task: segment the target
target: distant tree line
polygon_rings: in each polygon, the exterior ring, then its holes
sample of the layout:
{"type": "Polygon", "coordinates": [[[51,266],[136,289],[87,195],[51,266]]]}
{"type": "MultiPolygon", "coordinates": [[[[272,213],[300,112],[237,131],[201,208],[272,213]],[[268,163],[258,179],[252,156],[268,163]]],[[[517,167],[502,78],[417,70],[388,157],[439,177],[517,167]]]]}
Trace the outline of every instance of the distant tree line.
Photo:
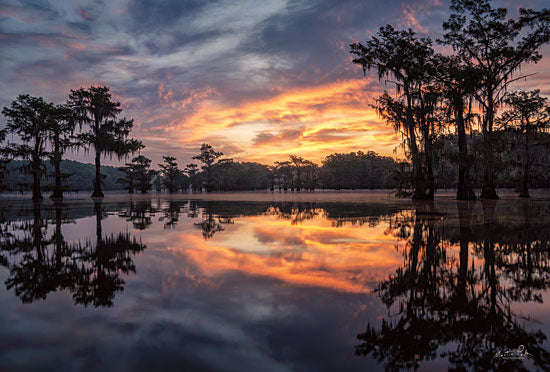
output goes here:
{"type": "Polygon", "coordinates": [[[436,188],[437,171],[440,166],[437,147],[440,136],[451,131],[457,154],[453,159],[458,172],[457,199],[476,199],[472,182],[472,166],[479,166],[482,172],[481,187],[481,199],[499,199],[496,190],[498,178],[503,169],[503,156],[509,151],[506,132],[514,133],[517,137],[516,144],[519,148],[517,161],[522,174],[521,197],[528,197],[531,173],[536,166],[548,166],[548,164],[536,164],[533,153],[536,147],[543,146],[548,150],[549,108],[538,90],[527,92],[507,92],[511,83],[529,76],[517,73],[525,63],[538,63],[542,57],[538,50],[550,40],[550,9],[538,11],[520,8],[518,19],[508,18],[506,8],[494,8],[489,0],[451,0],[451,16],[443,23],[444,35],[438,44],[451,47],[454,53],[447,55],[436,52],[431,39],[418,37],[411,29],[399,31],[389,24],[383,27],[365,43],[352,43],[350,52],[355,56],[353,63],[360,65],[365,73],[372,69],[377,70],[378,78],[396,87],[395,96],[385,92],[375,100],[373,106],[384,120],[402,134],[405,153],[412,166],[410,181],[413,199],[433,199],[436,188]],[[467,134],[476,135],[476,144],[468,143],[467,134]],[[477,157],[472,157],[472,149],[477,152],[477,157]]]}
{"type": "MultiPolygon", "coordinates": [[[[192,191],[267,190],[296,191],[322,189],[377,189],[400,188],[399,175],[402,164],[389,157],[380,156],[371,151],[364,153],[360,151],[347,154],[334,153],[326,157],[320,166],[311,161],[295,155],[290,155],[288,161],[278,161],[271,165],[266,165],[254,162],[236,162],[228,158],[223,158],[223,153],[215,150],[211,145],[205,143],[201,146],[200,153],[192,158],[200,162],[200,166],[194,163],[187,164],[184,169],[180,169],[174,157],[164,157],[164,164],[159,164],[161,170],[153,172],[154,181],[148,185],[159,190],[165,190],[169,192],[192,191]]],[[[137,176],[130,176],[129,170],[139,168],[136,157],[132,162],[122,169],[128,175],[119,181],[130,193],[134,192],[137,176]]],[[[145,192],[149,189],[141,189],[145,192]]]]}
{"type": "MultiPolygon", "coordinates": [[[[398,196],[408,196],[412,186],[412,163],[378,155],[373,151],[328,154],[320,165],[292,154],[288,161],[279,161],[267,166],[256,162],[236,162],[223,156],[206,143],[202,146],[203,151],[196,158],[206,158],[204,152],[220,154],[213,163],[207,155],[208,163],[201,166],[191,162],[181,169],[175,157],[165,156],[158,169],[151,169],[153,161],[140,154],[121,167],[101,166],[102,186],[107,190],[127,190],[129,193],[145,193],[155,191],[177,192],[198,191],[277,190],[277,191],[305,191],[315,189],[395,189],[398,196]],[[210,184],[208,183],[208,167],[210,167],[210,184]]],[[[513,131],[498,132],[507,150],[499,155],[497,187],[515,188],[519,191],[524,181],[523,163],[520,160],[525,146],[513,131]]],[[[455,161],[459,155],[455,135],[440,135],[434,143],[434,153],[438,163],[434,170],[434,189],[458,188],[458,175],[455,161]]],[[[64,191],[92,190],[96,166],[65,159],[59,165],[61,173],[68,176],[62,179],[64,191]]],[[[545,150],[545,146],[534,146],[529,180],[532,187],[550,187],[550,176],[543,164],[550,164],[550,152],[545,150]]],[[[21,191],[32,185],[32,175],[17,171],[26,165],[25,160],[13,160],[4,166],[4,190],[21,191]]],[[[483,180],[482,154],[479,148],[483,140],[481,133],[474,132],[467,139],[473,165],[471,166],[471,183],[474,188],[480,188],[483,180]]],[[[54,166],[48,159],[43,162],[44,171],[41,178],[41,189],[54,191],[54,178],[46,176],[54,173],[54,166]]],[[[546,143],[550,141],[550,135],[546,134],[546,143]]]]}
{"type": "MultiPolygon", "coordinates": [[[[289,160],[276,162],[272,165],[266,165],[254,162],[238,162],[223,157],[222,153],[214,150],[211,145],[203,144],[200,153],[193,158],[200,160],[200,165],[189,163],[181,170],[175,157],[165,156],[158,169],[152,169],[152,160],[140,154],[121,167],[101,166],[100,171],[102,188],[108,190],[126,190],[130,193],[146,193],[152,190],[169,192],[196,191],[270,190],[293,191],[323,189],[376,189],[399,188],[400,184],[397,175],[402,164],[389,157],[380,156],[371,151],[364,153],[360,151],[346,154],[337,153],[327,156],[320,165],[295,155],[289,156],[289,160]]],[[[62,191],[94,190],[95,165],[64,159],[58,164],[62,179],[62,191]]],[[[28,162],[24,160],[12,160],[4,164],[3,171],[6,175],[3,180],[4,190],[21,191],[31,188],[33,184],[33,175],[20,170],[28,167],[28,162]]],[[[55,178],[48,176],[54,174],[54,165],[49,159],[41,162],[40,187],[42,191],[55,189],[55,178]]]]}

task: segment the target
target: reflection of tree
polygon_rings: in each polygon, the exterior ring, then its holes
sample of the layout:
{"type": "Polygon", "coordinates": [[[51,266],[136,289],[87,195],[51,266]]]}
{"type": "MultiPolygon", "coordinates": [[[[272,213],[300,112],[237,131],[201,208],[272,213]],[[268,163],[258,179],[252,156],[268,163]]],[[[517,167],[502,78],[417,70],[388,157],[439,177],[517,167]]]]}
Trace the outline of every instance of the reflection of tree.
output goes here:
{"type": "Polygon", "coordinates": [[[319,214],[321,210],[315,207],[315,203],[282,203],[275,206],[270,207],[267,212],[268,214],[275,215],[281,218],[290,220],[292,225],[298,225],[304,221],[312,219],[319,214]]]}
{"type": "Polygon", "coordinates": [[[175,228],[179,220],[180,209],[185,202],[170,200],[168,203],[168,208],[163,208],[163,216],[158,220],[164,222],[164,229],[171,229],[175,228]]]}
{"type": "Polygon", "coordinates": [[[126,221],[132,222],[134,228],[140,230],[144,230],[148,228],[152,223],[152,217],[156,211],[152,207],[151,202],[146,202],[142,201],[140,202],[136,202],[130,201],[129,203],[125,204],[122,210],[117,214],[121,217],[126,219],[126,221]]]}
{"type": "Polygon", "coordinates": [[[61,203],[55,203],[55,228],[50,238],[47,237],[48,218],[42,215],[45,210],[36,202],[33,206],[33,221],[10,224],[11,234],[2,236],[1,250],[4,258],[3,263],[9,270],[10,274],[6,282],[7,289],[14,289],[15,294],[24,302],[32,302],[38,299],[45,299],[50,292],[66,289],[72,293],[75,303],[98,306],[111,306],[115,291],[123,290],[124,281],[119,274],[135,272],[135,266],[130,256],[146,248],[127,233],[121,233],[117,235],[102,236],[102,221],[104,214],[100,203],[95,203],[96,227],[96,243],[89,240],[84,243],[79,241],[67,242],[62,233],[62,224],[70,221],[65,215],[67,211],[61,203]]]}
{"type": "Polygon", "coordinates": [[[65,281],[66,270],[56,272],[56,267],[66,258],[65,245],[63,241],[54,235],[56,243],[54,252],[48,252],[48,246],[49,242],[45,236],[45,231],[47,227],[47,220],[41,217],[41,203],[33,203],[33,222],[23,222],[13,224],[12,229],[23,231],[23,235],[20,239],[13,233],[2,242],[2,250],[12,256],[17,255],[22,256],[18,265],[9,265],[9,258],[5,261],[10,271],[10,275],[6,282],[7,289],[14,289],[15,294],[21,298],[23,302],[31,302],[38,299],[45,299],[47,294],[61,287],[65,281]]]}
{"type": "Polygon", "coordinates": [[[366,225],[373,227],[400,210],[394,206],[386,204],[358,204],[336,203],[293,202],[286,203],[273,203],[267,206],[265,214],[277,216],[291,221],[291,225],[296,225],[308,220],[321,216],[331,221],[334,227],[341,227],[347,225],[366,225]]]}
{"type": "Polygon", "coordinates": [[[202,217],[200,222],[194,224],[195,228],[202,230],[202,234],[205,240],[213,237],[216,232],[225,231],[223,224],[233,224],[234,222],[232,217],[228,215],[218,214],[214,214],[210,204],[207,204],[204,209],[202,213],[202,217]]]}
{"type": "Polygon", "coordinates": [[[187,216],[190,218],[194,218],[198,217],[198,207],[196,202],[194,201],[190,201],[189,204],[187,211],[187,216]]]}
{"type": "Polygon", "coordinates": [[[77,277],[77,287],[74,292],[73,297],[76,303],[87,305],[92,304],[96,306],[112,306],[115,291],[123,291],[124,280],[120,277],[120,273],[128,274],[135,271],[135,266],[131,256],[146,248],[128,233],[111,234],[105,237],[102,232],[102,223],[103,213],[100,202],[95,202],[94,207],[96,218],[96,243],[95,247],[88,241],[79,258],[86,263],[81,269],[82,274],[77,277]]]}
{"type": "Polygon", "coordinates": [[[545,233],[518,238],[516,232],[519,228],[506,228],[496,220],[495,202],[483,202],[483,224],[476,227],[470,225],[473,204],[457,202],[459,222],[458,257],[450,247],[451,240],[445,238],[444,221],[431,206],[419,205],[412,215],[400,214],[390,224],[390,230],[399,238],[407,241],[404,253],[404,265],[386,280],[380,283],[376,291],[392,314],[389,320],[384,319],[379,330],[369,324],[366,331],[357,337],[363,342],[355,348],[358,355],[369,355],[386,364],[386,369],[418,368],[421,362],[439,357],[446,357],[455,370],[474,369],[478,370],[503,369],[527,370],[523,360],[494,357],[500,351],[516,350],[522,344],[531,355],[532,361],[541,368],[550,368],[550,353],[541,346],[546,337],[541,331],[527,331],[521,323],[524,319],[512,310],[514,302],[542,301],[540,294],[534,294],[550,285],[548,258],[550,237],[545,233]],[[469,247],[480,263],[469,262],[469,247]]]}

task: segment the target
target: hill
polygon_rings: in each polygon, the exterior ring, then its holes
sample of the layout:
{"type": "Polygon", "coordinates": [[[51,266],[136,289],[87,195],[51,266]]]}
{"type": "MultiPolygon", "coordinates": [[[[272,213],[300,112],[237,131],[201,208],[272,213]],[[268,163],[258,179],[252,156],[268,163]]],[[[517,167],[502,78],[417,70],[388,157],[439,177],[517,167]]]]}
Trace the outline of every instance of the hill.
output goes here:
{"type": "MultiPolygon", "coordinates": [[[[92,190],[95,177],[95,165],[93,164],[69,160],[63,160],[61,163],[61,171],[70,175],[66,181],[68,188],[73,191],[92,190]]],[[[8,173],[4,181],[4,183],[8,190],[15,191],[25,190],[25,185],[32,185],[32,176],[23,174],[22,172],[18,171],[26,162],[19,160],[13,160],[7,166],[8,173]]],[[[122,189],[121,185],[116,183],[116,180],[122,177],[124,174],[112,166],[101,166],[101,173],[105,175],[104,186],[104,190],[118,190],[122,189]]],[[[45,189],[50,188],[53,184],[53,167],[49,161],[45,161],[47,177],[43,177],[41,182],[45,189]]]]}

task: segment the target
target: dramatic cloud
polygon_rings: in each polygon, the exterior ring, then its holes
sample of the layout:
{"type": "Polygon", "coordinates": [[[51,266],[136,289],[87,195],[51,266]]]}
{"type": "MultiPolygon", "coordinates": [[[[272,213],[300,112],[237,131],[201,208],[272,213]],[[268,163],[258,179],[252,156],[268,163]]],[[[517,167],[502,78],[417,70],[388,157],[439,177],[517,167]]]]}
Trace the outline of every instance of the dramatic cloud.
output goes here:
{"type": "MultiPolygon", "coordinates": [[[[102,1],[0,0],[0,46],[2,53],[0,64],[0,107],[6,106],[20,93],[42,96],[48,101],[63,102],[71,89],[94,84],[104,84],[112,87],[115,97],[122,102],[125,116],[134,118],[137,125],[134,134],[147,144],[145,153],[156,161],[168,153],[177,157],[181,164],[188,163],[203,142],[211,143],[236,160],[272,161],[282,160],[293,152],[319,162],[329,152],[340,151],[372,150],[391,156],[400,138],[375,115],[369,104],[386,86],[372,77],[363,78],[360,70],[350,62],[348,43],[365,40],[381,26],[390,23],[402,28],[411,27],[421,34],[435,38],[441,36],[441,23],[448,15],[449,2],[441,0],[385,1],[382,7],[379,1],[295,0],[260,1],[256,0],[167,0],[163,1],[125,0],[102,1]]],[[[550,72],[550,62],[543,60],[536,68],[539,74],[520,84],[528,88],[540,87],[547,95],[550,72]]],[[[524,5],[542,9],[545,1],[535,0],[524,5]]],[[[523,71],[536,71],[532,65],[523,71]]],[[[497,5],[510,6],[501,1],[497,5]]],[[[549,55],[547,47],[542,54],[549,55]]]]}

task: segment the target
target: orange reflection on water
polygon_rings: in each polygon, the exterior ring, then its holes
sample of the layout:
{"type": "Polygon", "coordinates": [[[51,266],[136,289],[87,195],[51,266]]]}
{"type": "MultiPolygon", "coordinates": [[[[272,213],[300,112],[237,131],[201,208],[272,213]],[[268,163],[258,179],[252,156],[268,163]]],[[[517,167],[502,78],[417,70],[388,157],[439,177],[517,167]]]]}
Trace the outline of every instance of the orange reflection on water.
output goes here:
{"type": "Polygon", "coordinates": [[[182,242],[179,246],[168,245],[175,254],[185,256],[185,262],[191,262],[197,269],[201,276],[212,279],[224,274],[235,271],[254,276],[271,277],[290,284],[315,286],[356,293],[370,292],[377,282],[385,278],[402,263],[402,256],[396,248],[397,240],[392,236],[384,233],[388,226],[383,222],[375,226],[345,224],[340,227],[334,227],[334,220],[330,220],[321,212],[312,218],[297,224],[291,224],[290,220],[271,215],[238,218],[231,225],[224,225],[225,230],[215,235],[212,239],[206,240],[196,231],[179,233],[177,239],[169,240],[182,242]]]}

